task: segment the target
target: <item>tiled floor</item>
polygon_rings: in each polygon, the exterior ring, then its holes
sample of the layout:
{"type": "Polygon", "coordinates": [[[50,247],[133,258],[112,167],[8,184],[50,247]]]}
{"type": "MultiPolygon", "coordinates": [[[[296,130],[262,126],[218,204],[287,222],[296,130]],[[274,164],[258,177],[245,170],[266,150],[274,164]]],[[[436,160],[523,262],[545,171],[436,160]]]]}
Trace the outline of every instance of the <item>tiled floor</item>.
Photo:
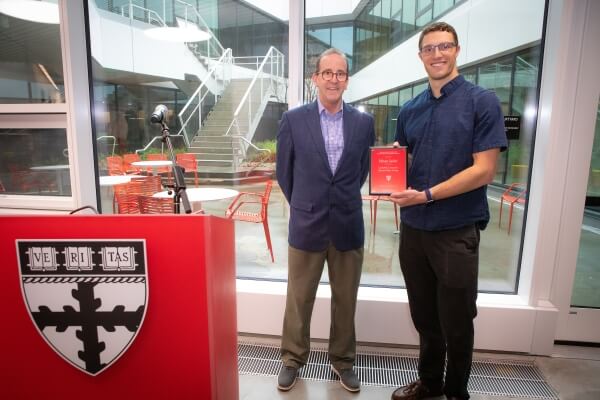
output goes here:
{"type": "MultiPolygon", "coordinates": [[[[596,348],[561,346],[555,346],[555,353],[550,357],[536,357],[505,353],[476,353],[474,359],[522,360],[531,360],[540,369],[547,382],[558,393],[560,400],[600,400],[600,348],[596,348]]],[[[276,387],[277,377],[272,377],[249,375],[240,375],[240,400],[265,400],[276,399],[303,400],[307,399],[314,400],[361,399],[365,400],[388,399],[395,388],[375,386],[363,386],[360,392],[355,394],[348,392],[341,387],[338,382],[328,382],[299,379],[295,387],[290,392],[281,392],[276,387]]],[[[535,399],[532,397],[508,397],[477,394],[472,394],[472,400],[535,399]]],[[[376,348],[380,351],[400,352],[404,354],[416,354],[416,349],[398,348],[388,349],[376,348]]],[[[264,343],[278,344],[277,338],[259,338],[264,343]]],[[[367,351],[373,347],[359,346],[359,350],[367,351]]]]}

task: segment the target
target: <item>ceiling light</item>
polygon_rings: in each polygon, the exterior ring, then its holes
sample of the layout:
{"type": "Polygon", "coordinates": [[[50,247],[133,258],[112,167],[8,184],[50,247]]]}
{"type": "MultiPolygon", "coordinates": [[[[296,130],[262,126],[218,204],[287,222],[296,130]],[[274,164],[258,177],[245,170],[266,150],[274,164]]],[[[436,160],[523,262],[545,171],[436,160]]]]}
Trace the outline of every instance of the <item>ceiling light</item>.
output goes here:
{"type": "Polygon", "coordinates": [[[15,18],[26,20],[39,23],[55,24],[59,24],[59,11],[58,4],[50,2],[29,0],[0,0],[0,13],[6,14],[15,18]]]}
{"type": "Polygon", "coordinates": [[[173,42],[196,42],[208,40],[210,38],[210,34],[194,26],[189,25],[184,27],[161,27],[148,29],[144,31],[147,36],[157,40],[173,42]]]}

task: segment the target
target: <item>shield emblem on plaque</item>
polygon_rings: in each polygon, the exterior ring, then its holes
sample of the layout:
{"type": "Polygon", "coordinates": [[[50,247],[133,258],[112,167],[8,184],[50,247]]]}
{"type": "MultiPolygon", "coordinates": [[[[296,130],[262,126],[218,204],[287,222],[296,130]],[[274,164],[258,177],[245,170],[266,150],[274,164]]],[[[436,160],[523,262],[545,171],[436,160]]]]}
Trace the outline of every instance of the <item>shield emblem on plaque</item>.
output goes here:
{"type": "Polygon", "coordinates": [[[146,264],[145,240],[17,240],[17,246],[21,286],[25,304],[35,327],[49,345],[65,360],[82,371],[93,376],[98,374],[118,360],[131,345],[139,332],[146,313],[148,298],[148,280],[146,264]]]}

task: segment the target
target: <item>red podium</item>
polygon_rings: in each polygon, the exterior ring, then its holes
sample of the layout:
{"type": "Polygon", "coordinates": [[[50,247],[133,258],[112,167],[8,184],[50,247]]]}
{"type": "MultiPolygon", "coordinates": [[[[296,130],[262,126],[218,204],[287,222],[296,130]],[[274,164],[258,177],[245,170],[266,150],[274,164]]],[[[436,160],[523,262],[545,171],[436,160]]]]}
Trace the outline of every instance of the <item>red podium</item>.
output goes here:
{"type": "MultiPolygon", "coordinates": [[[[210,216],[190,215],[70,216],[0,216],[0,250],[1,258],[0,297],[3,310],[0,339],[4,349],[0,370],[0,398],[12,399],[60,398],[65,399],[112,399],[135,398],[158,399],[238,399],[237,344],[235,283],[234,227],[232,221],[210,216]],[[82,341],[85,322],[78,322],[84,307],[84,287],[90,288],[91,315],[98,316],[92,331],[98,333],[94,343],[98,354],[107,353],[104,337],[115,332],[124,332],[134,337],[124,350],[113,355],[114,362],[97,372],[87,373],[55,351],[53,337],[70,334],[82,341]],[[145,305],[137,309],[120,305],[112,307],[113,312],[98,312],[109,302],[98,298],[111,295],[111,290],[99,291],[115,280],[137,282],[145,296],[145,305]],[[48,306],[35,305],[33,293],[42,285],[49,282],[70,282],[71,278],[48,276],[48,270],[57,275],[67,269],[79,271],[79,283],[69,283],[74,289],[47,301],[48,306]],[[145,277],[131,277],[125,265],[110,263],[112,249],[119,249],[117,260],[128,260],[127,243],[143,243],[130,253],[145,253],[138,264],[145,269],[145,277]],[[87,278],[98,265],[111,273],[94,281],[87,278]],[[56,268],[37,253],[40,248],[44,254],[57,254],[56,268]],[[85,244],[110,243],[100,250],[85,244]],[[24,271],[30,271],[34,276],[25,279],[24,271]],[[122,316],[130,322],[118,322],[122,316]],[[67,252],[73,252],[69,261],[67,252]]],[[[74,355],[91,363],[87,351],[94,346],[84,345],[74,355]]],[[[129,295],[127,285],[125,290],[115,289],[129,295]]]]}

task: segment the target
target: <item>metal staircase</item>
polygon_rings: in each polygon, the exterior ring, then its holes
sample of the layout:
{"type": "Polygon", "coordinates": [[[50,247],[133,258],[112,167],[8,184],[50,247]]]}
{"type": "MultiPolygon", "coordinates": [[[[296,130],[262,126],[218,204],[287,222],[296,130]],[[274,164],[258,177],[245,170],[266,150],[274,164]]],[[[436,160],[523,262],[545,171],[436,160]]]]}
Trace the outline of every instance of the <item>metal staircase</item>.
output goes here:
{"type": "Polygon", "coordinates": [[[234,118],[234,112],[239,103],[239,99],[243,97],[251,82],[251,79],[232,79],[229,84],[210,113],[206,118],[202,127],[198,134],[193,138],[190,144],[189,152],[195,154],[198,161],[198,165],[203,171],[212,172],[232,172],[235,165],[235,159],[240,150],[237,139],[231,136],[224,135],[228,129],[231,122],[234,118]]]}
{"type": "Polygon", "coordinates": [[[258,151],[269,151],[258,148],[252,143],[252,139],[268,102],[271,98],[282,99],[285,93],[285,80],[283,76],[283,54],[271,46],[251,79],[228,79],[220,96],[215,96],[215,104],[206,116],[201,115],[203,99],[194,100],[197,96],[192,97],[180,113],[180,120],[182,124],[181,132],[190,139],[188,151],[195,154],[198,161],[199,171],[202,175],[217,177],[235,176],[241,174],[240,165],[245,158],[247,149],[251,147],[258,151]],[[195,121],[201,121],[194,137],[189,138],[190,132],[195,121]]]}
{"type": "MultiPolygon", "coordinates": [[[[253,57],[240,57],[239,64],[235,65],[231,49],[224,49],[194,6],[181,0],[163,0],[162,9],[155,11],[135,4],[131,0],[116,10],[122,15],[134,19],[159,27],[177,26],[194,26],[208,33],[210,37],[207,41],[187,44],[188,48],[209,71],[201,75],[200,83],[178,115],[181,128],[173,137],[180,137],[190,153],[196,154],[199,172],[204,175],[222,176],[239,174],[241,164],[246,157],[246,152],[250,147],[259,152],[268,150],[258,148],[251,142],[269,100],[274,98],[281,102],[285,98],[284,55],[274,47],[270,47],[266,55],[253,57]]],[[[162,137],[156,136],[143,149],[135,150],[142,153],[154,145],[162,137]]],[[[189,94],[193,87],[187,82],[179,84],[182,91],[189,94]]]]}

